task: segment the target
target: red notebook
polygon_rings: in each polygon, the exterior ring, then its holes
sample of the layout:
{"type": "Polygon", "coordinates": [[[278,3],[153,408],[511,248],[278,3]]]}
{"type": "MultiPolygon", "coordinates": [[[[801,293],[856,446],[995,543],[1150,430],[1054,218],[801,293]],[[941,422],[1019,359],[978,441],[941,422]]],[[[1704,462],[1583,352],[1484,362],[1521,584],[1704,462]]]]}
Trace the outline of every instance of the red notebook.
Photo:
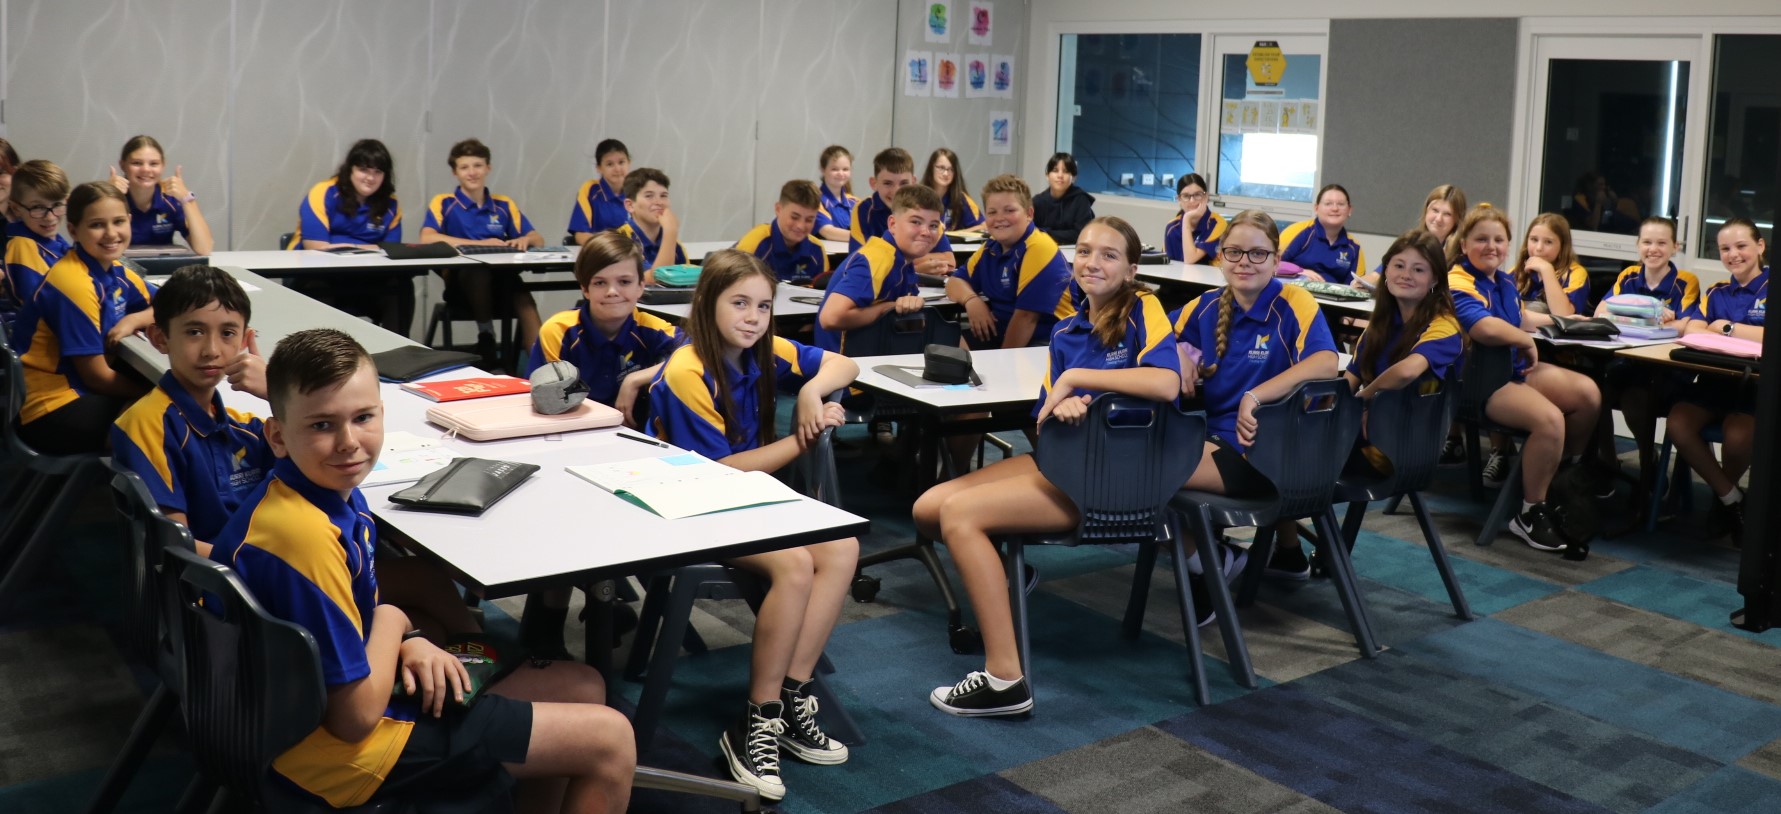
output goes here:
{"type": "Polygon", "coordinates": [[[526,394],[530,392],[529,380],[508,376],[489,376],[445,381],[404,383],[400,385],[402,389],[436,402],[448,402],[496,396],[526,394]]]}

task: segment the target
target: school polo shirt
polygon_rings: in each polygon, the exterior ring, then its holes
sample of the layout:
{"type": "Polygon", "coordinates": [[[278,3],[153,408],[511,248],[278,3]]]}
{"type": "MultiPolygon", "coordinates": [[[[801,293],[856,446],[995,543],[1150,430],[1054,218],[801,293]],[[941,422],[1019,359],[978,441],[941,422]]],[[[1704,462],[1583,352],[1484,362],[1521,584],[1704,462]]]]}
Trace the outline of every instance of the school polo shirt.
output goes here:
{"type": "Polygon", "coordinates": [[[1272,278],[1247,310],[1233,300],[1225,353],[1219,357],[1217,337],[1221,288],[1206,292],[1188,307],[1171,314],[1178,341],[1192,345],[1201,353],[1201,371],[1217,364],[1217,369],[1198,386],[1208,419],[1208,433],[1237,446],[1236,419],[1244,393],[1270,380],[1314,353],[1337,350],[1333,338],[1316,300],[1305,289],[1272,278]]]}
{"type": "Polygon", "coordinates": [[[1677,317],[1697,308],[1701,295],[1701,289],[1698,277],[1689,271],[1677,269],[1672,261],[1667,272],[1656,286],[1649,285],[1642,264],[1634,264],[1623,270],[1616,280],[1611,291],[1611,295],[1636,294],[1654,297],[1661,300],[1677,317]]]}
{"type": "MultiPolygon", "coordinates": [[[[1103,344],[1094,330],[1093,322],[1086,311],[1075,312],[1059,322],[1050,340],[1048,370],[1033,411],[1035,417],[1048,399],[1053,385],[1065,371],[1075,368],[1107,370],[1148,366],[1174,371],[1179,378],[1180,364],[1176,349],[1176,339],[1164,309],[1157,299],[1147,291],[1139,291],[1127,316],[1124,337],[1111,348],[1103,344]]],[[[1095,396],[1097,391],[1077,389],[1072,394],[1095,396]]]]}
{"type": "Polygon", "coordinates": [[[1687,316],[1693,319],[1708,321],[1727,320],[1735,323],[1760,327],[1765,327],[1767,290],[1770,268],[1764,267],[1748,284],[1739,284],[1734,277],[1717,283],[1709,287],[1696,306],[1687,316]]]}
{"type": "Polygon", "coordinates": [[[126,195],[126,203],[131,219],[132,235],[131,246],[152,245],[171,245],[175,232],[190,238],[183,207],[181,202],[157,188],[154,193],[146,210],[137,210],[133,196],[126,195]]]}
{"type": "Polygon", "coordinates": [[[979,204],[968,194],[962,194],[963,198],[961,213],[961,222],[954,223],[951,209],[952,194],[950,190],[945,194],[941,196],[941,203],[942,221],[946,229],[966,229],[981,223],[984,219],[979,204]]]}
{"type": "Polygon", "coordinates": [[[1206,254],[1199,263],[1209,265],[1217,256],[1222,237],[1228,226],[1226,220],[1208,207],[1205,213],[1193,225],[1191,233],[1184,232],[1185,212],[1181,212],[1165,226],[1164,249],[1170,260],[1181,261],[1185,259],[1185,239],[1191,238],[1193,244],[1206,254]]]}
{"type": "Polygon", "coordinates": [[[581,379],[589,388],[588,398],[613,407],[623,378],[633,372],[662,362],[682,338],[676,327],[656,316],[637,310],[627,317],[615,337],[609,339],[597,326],[584,301],[574,309],[560,312],[545,322],[531,351],[525,370],[527,376],[547,362],[567,361],[575,365],[581,379]]]}
{"type": "MultiPolygon", "coordinates": [[[[904,256],[891,237],[887,236],[870,238],[865,246],[848,257],[831,278],[822,300],[823,306],[831,296],[846,296],[858,307],[865,307],[919,293],[919,283],[913,263],[904,256]]],[[[825,329],[819,321],[814,328],[817,347],[834,352],[845,352],[845,332],[825,329]]]]}
{"type": "MultiPolygon", "coordinates": [[[[619,232],[632,238],[639,246],[643,255],[642,271],[646,271],[654,267],[660,248],[659,237],[662,231],[658,225],[657,237],[652,239],[635,220],[627,215],[625,223],[617,228],[619,232]]],[[[687,258],[684,246],[677,241],[674,256],[674,264],[686,264],[687,258]]]]}
{"type": "Polygon", "coordinates": [[[354,213],[345,213],[338,210],[339,191],[335,179],[327,179],[314,185],[299,206],[299,229],[292,248],[301,248],[302,240],[314,240],[337,244],[360,244],[373,245],[383,242],[400,242],[402,229],[400,206],[395,196],[391,197],[386,211],[374,218],[368,205],[362,201],[354,213]]]}
{"type": "Polygon", "coordinates": [[[735,244],[735,248],[761,258],[781,282],[801,278],[813,278],[829,270],[826,252],[813,236],[802,241],[795,247],[788,246],[775,220],[755,226],[735,244]]]}
{"type": "MultiPolygon", "coordinates": [[[[1405,358],[1411,355],[1421,355],[1429,362],[1427,375],[1443,380],[1463,352],[1463,342],[1458,321],[1452,317],[1442,315],[1434,318],[1407,350],[1405,358]]],[[[1383,340],[1383,346],[1372,371],[1362,371],[1361,358],[1366,346],[1366,336],[1361,340],[1347,370],[1368,383],[1396,363],[1390,356],[1396,351],[1404,331],[1403,315],[1394,309],[1383,340]]]]}
{"type": "Polygon", "coordinates": [[[128,314],[149,308],[154,289],[121,263],[102,265],[78,246],[53,265],[36,295],[21,311],[13,329],[13,347],[23,363],[26,394],[20,417],[21,424],[28,424],[92,392],[79,377],[72,358],[104,354],[104,335],[128,314]]]}
{"type": "Polygon", "coordinates": [[[119,416],[111,431],[113,461],[139,475],[160,508],[187,514],[187,523],[195,539],[207,541],[216,536],[247,494],[251,493],[272,469],[275,458],[267,442],[260,418],[224,407],[220,393],[213,393],[209,405],[200,405],[169,371],[162,376],[156,387],[119,416]]]}
{"type": "Polygon", "coordinates": [[[1366,269],[1364,253],[1357,242],[1350,238],[1345,228],[1339,231],[1333,244],[1321,223],[1314,218],[1288,226],[1280,235],[1280,261],[1293,263],[1305,269],[1315,271],[1332,283],[1350,284],[1357,270],[1366,269]]]}
{"type": "Polygon", "coordinates": [[[996,321],[997,331],[993,347],[1001,347],[1008,325],[1017,309],[1040,314],[1029,344],[1043,344],[1059,320],[1076,313],[1068,292],[1072,276],[1054,238],[1030,224],[1021,240],[1008,247],[993,239],[987,242],[961,267],[951,275],[965,281],[986,298],[996,321]]]}
{"type": "MultiPolygon", "coordinates": [[[[1492,275],[1484,276],[1466,259],[1462,259],[1449,271],[1449,285],[1457,317],[1463,330],[1469,333],[1478,322],[1487,317],[1499,318],[1518,328],[1521,324],[1521,299],[1512,275],[1507,270],[1499,269],[1492,275]]],[[[1530,365],[1521,348],[1511,348],[1513,381],[1521,381],[1530,365]]]]}
{"type": "Polygon", "coordinates": [[[423,225],[447,236],[470,240],[494,239],[507,240],[517,239],[535,230],[513,199],[486,191],[484,203],[480,205],[459,187],[451,194],[441,194],[434,197],[428,206],[423,225]]]}
{"type": "MultiPolygon", "coordinates": [[[[347,499],[308,480],[290,458],[281,458],[212,542],[211,559],[233,568],[261,606],[272,616],[299,625],[313,634],[319,653],[324,684],[330,689],[366,678],[372,671],[364,651],[379,594],[374,566],[375,524],[363,495],[355,488],[347,499]]],[[[274,760],[272,769],[299,788],[338,808],[362,804],[374,793],[393,768],[408,739],[416,712],[413,700],[389,705],[369,735],[359,742],[343,742],[321,725],[274,760]]]]}
{"type": "Polygon", "coordinates": [[[71,244],[59,234],[47,239],[34,231],[24,221],[15,221],[6,225],[5,279],[0,286],[0,311],[15,312],[32,299],[50,268],[69,251],[71,244]]]}
{"type": "MultiPolygon", "coordinates": [[[[1565,297],[1570,301],[1577,315],[1587,315],[1590,289],[1587,270],[1579,264],[1573,263],[1567,271],[1561,272],[1567,275],[1562,281],[1565,297]]],[[[1523,296],[1524,301],[1545,303],[1544,280],[1538,273],[1529,273],[1528,278],[1528,290],[1523,296]]]]}
{"type": "MultiPolygon", "coordinates": [[[[743,351],[740,370],[724,365],[736,411],[727,421],[719,411],[715,376],[689,345],[675,350],[649,389],[651,411],[650,434],[715,461],[760,446],[756,384],[760,374],[751,351],[743,351]],[[732,425],[737,430],[736,441],[727,434],[732,425]]],[[[781,337],[774,337],[775,385],[780,393],[795,394],[821,366],[824,351],[781,337]]]]}
{"type": "Polygon", "coordinates": [[[585,181],[577,193],[568,226],[568,233],[589,233],[615,229],[624,225],[628,218],[622,193],[611,188],[602,177],[585,181]]]}
{"type": "MultiPolygon", "coordinates": [[[[857,204],[854,209],[852,223],[850,228],[849,251],[856,252],[872,237],[886,236],[888,229],[888,220],[892,213],[891,205],[875,193],[857,204]]],[[[947,236],[943,232],[931,252],[953,252],[952,246],[947,236]]]]}
{"type": "Polygon", "coordinates": [[[832,193],[826,185],[820,185],[821,205],[818,211],[815,231],[819,232],[823,227],[832,226],[851,230],[853,210],[860,200],[850,192],[843,192],[839,195],[832,193]]]}

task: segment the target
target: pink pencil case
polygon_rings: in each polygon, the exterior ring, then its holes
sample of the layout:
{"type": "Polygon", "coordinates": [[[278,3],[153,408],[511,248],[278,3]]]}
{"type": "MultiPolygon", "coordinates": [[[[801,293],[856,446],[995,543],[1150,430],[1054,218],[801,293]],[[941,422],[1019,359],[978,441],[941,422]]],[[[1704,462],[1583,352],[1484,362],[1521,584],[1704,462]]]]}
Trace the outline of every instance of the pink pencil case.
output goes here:
{"type": "Polygon", "coordinates": [[[478,441],[484,441],[560,433],[615,426],[622,423],[624,417],[618,410],[591,400],[584,400],[574,409],[558,415],[546,415],[535,412],[530,394],[523,394],[441,403],[429,408],[426,413],[427,420],[446,429],[450,434],[478,441]]]}
{"type": "Polygon", "coordinates": [[[1676,342],[1690,348],[1724,354],[1741,358],[1760,359],[1762,354],[1762,344],[1755,341],[1717,334],[1694,333],[1679,337],[1676,342]]]}

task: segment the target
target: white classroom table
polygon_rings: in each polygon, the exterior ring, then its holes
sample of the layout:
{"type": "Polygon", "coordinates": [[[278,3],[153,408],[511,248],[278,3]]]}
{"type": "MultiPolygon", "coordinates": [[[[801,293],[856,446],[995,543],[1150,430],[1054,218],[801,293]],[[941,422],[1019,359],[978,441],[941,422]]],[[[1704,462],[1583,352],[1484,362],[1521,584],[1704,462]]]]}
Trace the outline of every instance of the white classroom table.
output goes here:
{"type": "Polygon", "coordinates": [[[1049,349],[1044,347],[972,351],[971,358],[974,370],[982,382],[982,386],[934,386],[912,387],[877,371],[878,367],[887,365],[914,369],[918,374],[924,363],[923,354],[859,357],[855,359],[862,371],[854,383],[859,387],[892,396],[915,405],[924,412],[940,415],[1017,407],[1029,407],[1036,401],[1049,366],[1049,349]]]}
{"type": "MultiPolygon", "coordinates": [[[[735,246],[736,240],[728,241],[701,241],[683,242],[689,263],[700,264],[706,256],[713,252],[735,246]]],[[[848,254],[848,241],[818,240],[824,251],[830,258],[843,257],[848,254]]],[[[831,266],[836,264],[831,261],[831,266]]]]}
{"type": "MultiPolygon", "coordinates": [[[[782,283],[777,287],[774,306],[774,319],[776,324],[791,325],[814,322],[820,309],[820,301],[824,294],[824,290],[782,283]]],[[[639,304],[639,309],[662,318],[677,325],[684,324],[691,311],[691,302],[670,304],[639,304]]],[[[948,302],[943,288],[921,287],[920,292],[929,305],[944,305],[948,302]]]]}
{"type": "Polygon", "coordinates": [[[234,251],[216,252],[210,255],[210,264],[219,267],[234,267],[269,276],[289,276],[293,274],[380,271],[405,271],[417,274],[439,267],[482,265],[475,259],[467,256],[402,260],[392,260],[380,252],[359,254],[342,254],[313,250],[268,250],[264,251],[234,251]]]}

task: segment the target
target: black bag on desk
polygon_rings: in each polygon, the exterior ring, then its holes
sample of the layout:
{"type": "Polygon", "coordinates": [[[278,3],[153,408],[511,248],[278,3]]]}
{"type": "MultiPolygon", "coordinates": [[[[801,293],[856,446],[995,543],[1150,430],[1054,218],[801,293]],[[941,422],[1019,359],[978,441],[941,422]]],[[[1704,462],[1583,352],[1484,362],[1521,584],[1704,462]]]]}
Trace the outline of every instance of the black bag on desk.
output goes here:
{"type": "Polygon", "coordinates": [[[381,380],[393,382],[407,382],[429,375],[471,365],[480,361],[481,357],[473,353],[454,351],[439,350],[417,345],[412,345],[372,354],[372,359],[381,380]]]}
{"type": "Polygon", "coordinates": [[[680,287],[657,284],[650,284],[645,287],[641,301],[645,304],[656,305],[679,304],[690,303],[695,287],[691,286],[680,287]]]}
{"type": "Polygon", "coordinates": [[[1555,315],[1551,317],[1555,324],[1541,327],[1537,331],[1544,337],[1555,339],[1607,339],[1620,335],[1619,327],[1612,321],[1605,318],[1585,318],[1555,315]]]}
{"type": "Polygon", "coordinates": [[[540,469],[539,465],[467,457],[456,459],[450,464],[424,477],[413,486],[391,494],[390,501],[412,509],[473,515],[479,515],[503,498],[540,469]]]}
{"type": "Polygon", "coordinates": [[[922,378],[928,381],[949,384],[966,384],[972,381],[973,368],[969,350],[954,345],[928,344],[924,351],[924,369],[922,378]]]}

